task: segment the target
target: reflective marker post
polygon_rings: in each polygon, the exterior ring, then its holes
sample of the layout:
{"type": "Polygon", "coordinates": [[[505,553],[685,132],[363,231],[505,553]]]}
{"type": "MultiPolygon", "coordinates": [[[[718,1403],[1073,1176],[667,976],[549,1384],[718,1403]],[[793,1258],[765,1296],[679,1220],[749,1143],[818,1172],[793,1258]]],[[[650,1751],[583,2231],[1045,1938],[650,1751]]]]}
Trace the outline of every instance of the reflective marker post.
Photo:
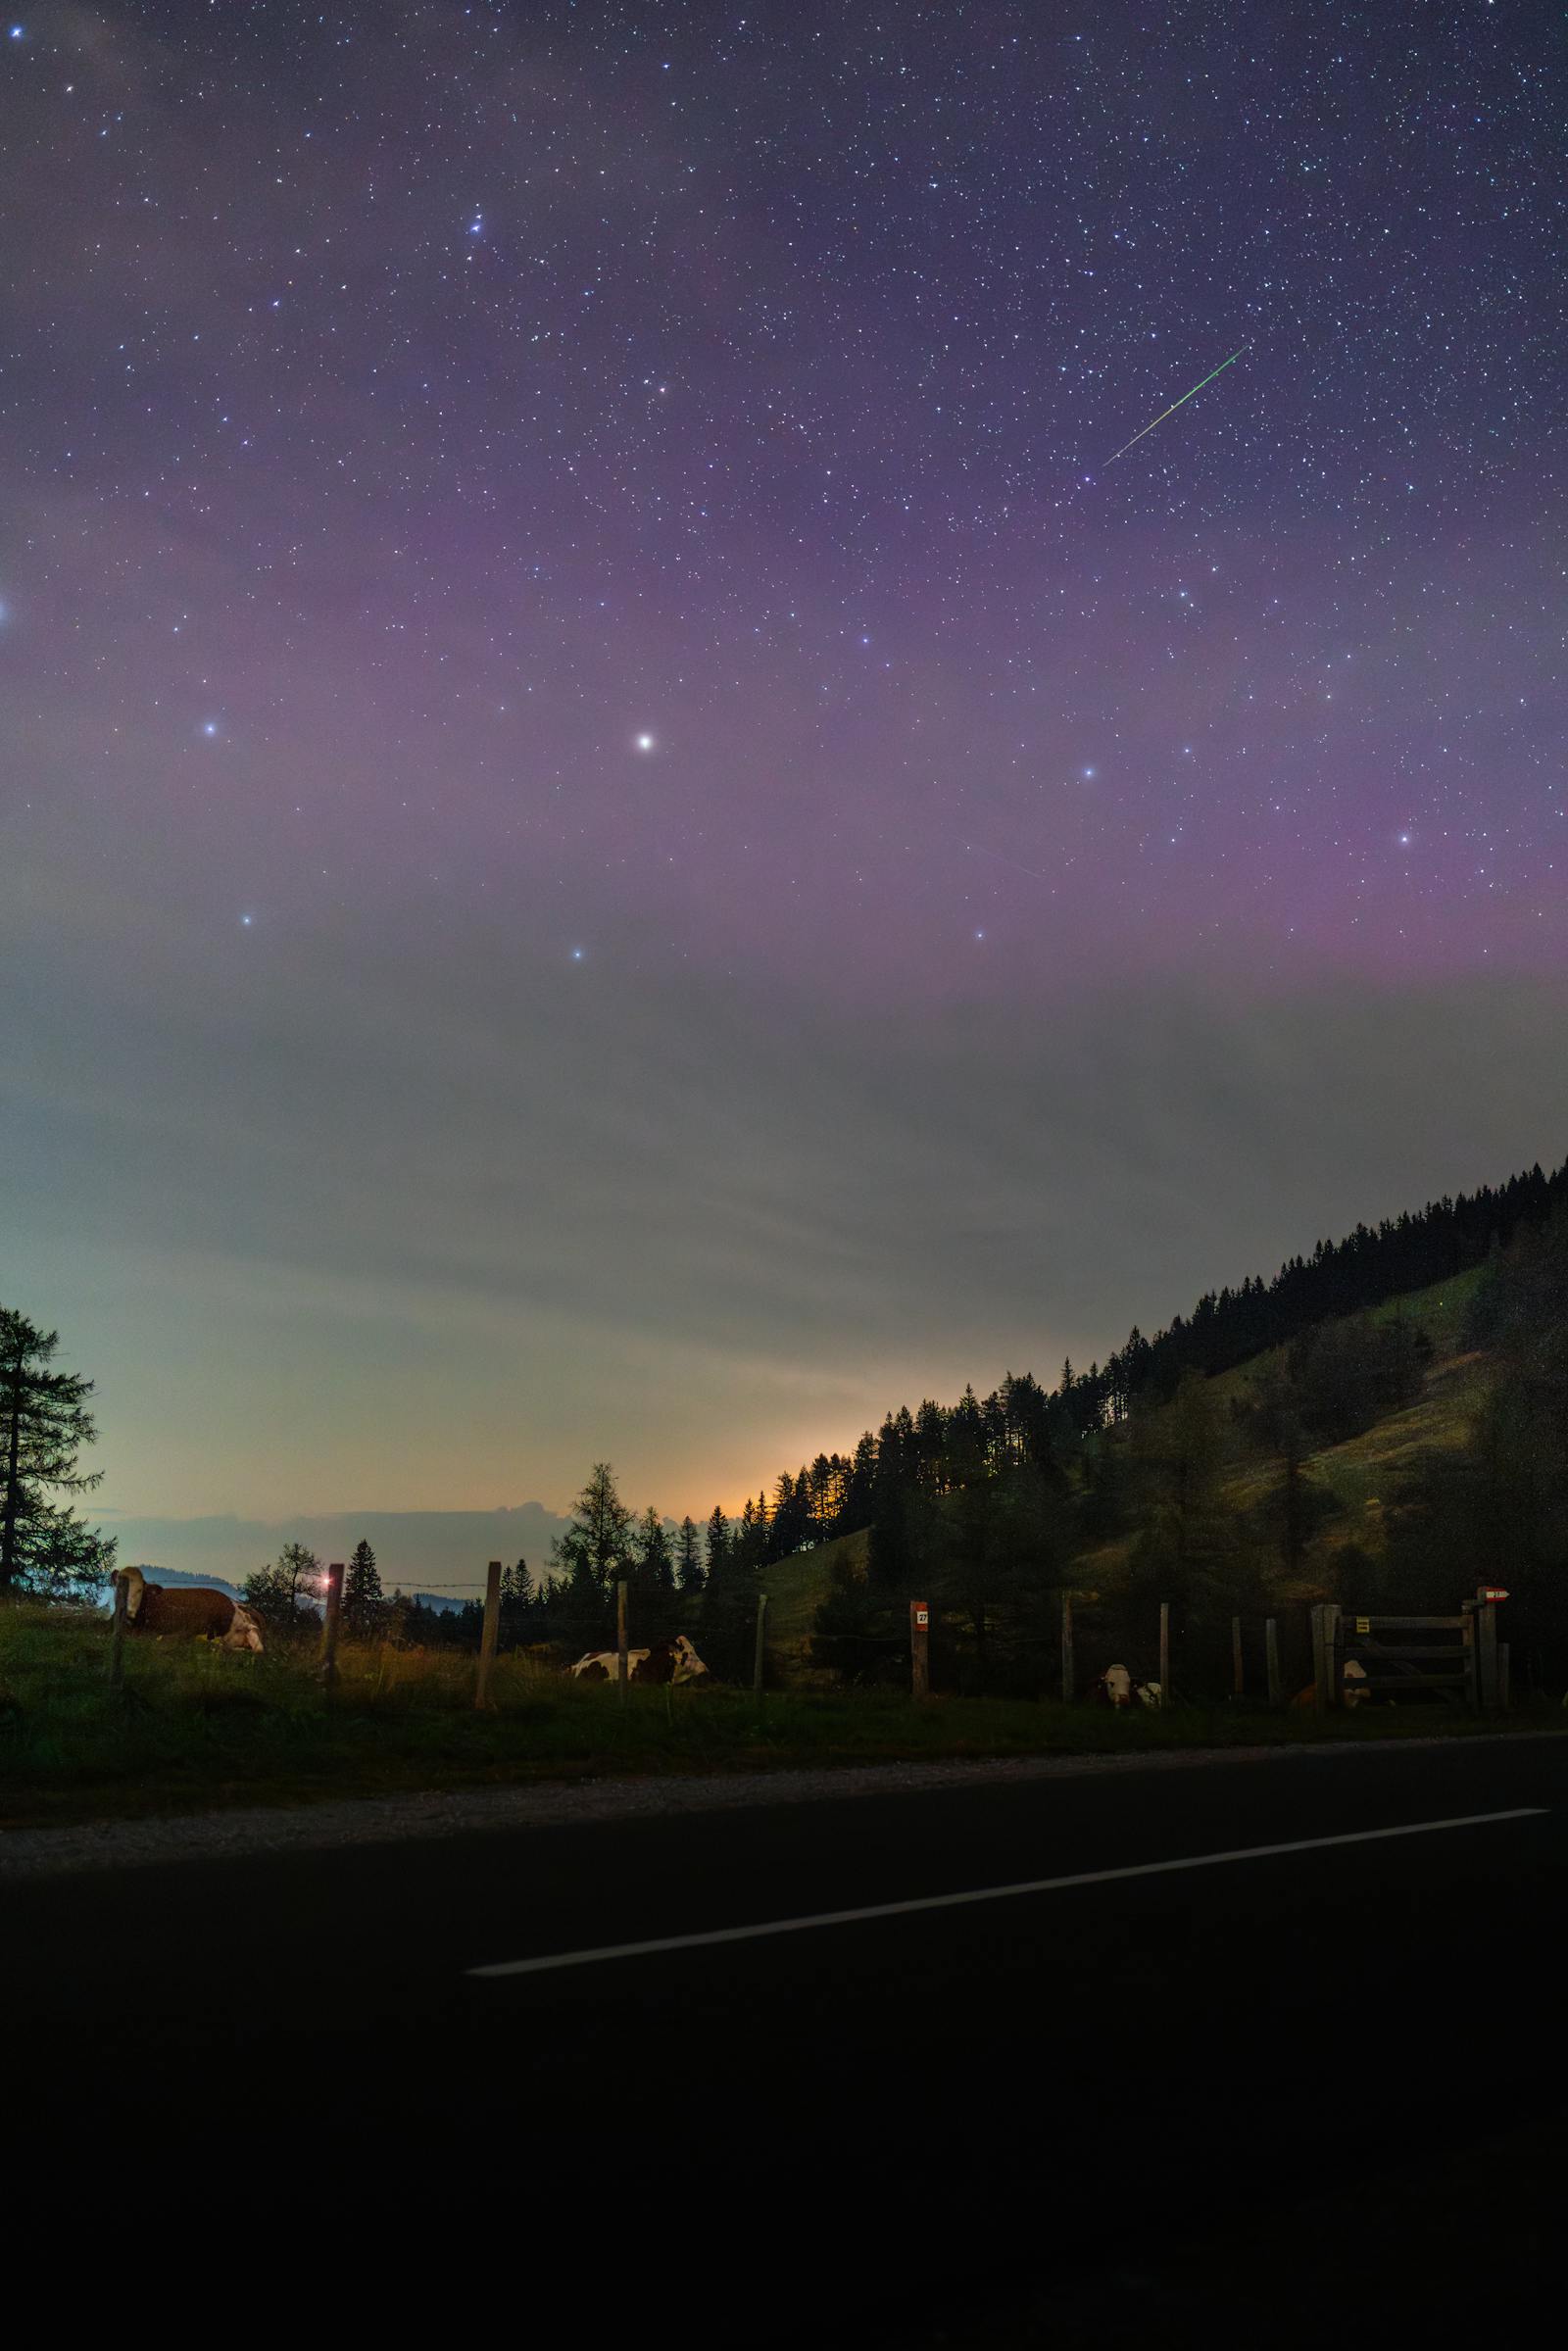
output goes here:
{"type": "Polygon", "coordinates": [[[930,1613],[928,1603],[922,1600],[910,1600],[909,1607],[911,1668],[911,1694],[916,1701],[929,1696],[929,1631],[930,1613]]]}

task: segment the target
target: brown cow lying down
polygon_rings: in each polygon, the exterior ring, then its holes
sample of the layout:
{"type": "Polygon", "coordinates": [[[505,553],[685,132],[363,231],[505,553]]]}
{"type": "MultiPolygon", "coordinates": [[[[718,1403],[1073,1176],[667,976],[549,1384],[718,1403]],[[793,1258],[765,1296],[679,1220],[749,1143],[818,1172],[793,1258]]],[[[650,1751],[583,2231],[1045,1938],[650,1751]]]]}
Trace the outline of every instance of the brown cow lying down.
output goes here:
{"type": "MultiPolygon", "coordinates": [[[[628,1649],[628,1680],[642,1684],[682,1684],[705,1676],[708,1670],[688,1638],[681,1636],[647,1648],[628,1649]]],[[[617,1677],[617,1655],[615,1651],[589,1652],[568,1669],[573,1677],[586,1682],[614,1681],[617,1677]]]]}
{"type": "Polygon", "coordinates": [[[227,1649],[261,1651],[264,1646],[260,1628],[253,1615],[223,1592],[200,1587],[166,1588],[148,1584],[140,1568],[116,1569],[113,1581],[125,1587],[125,1627],[133,1633],[215,1640],[227,1649]]]}
{"type": "MultiPolygon", "coordinates": [[[[1365,1667],[1357,1659],[1348,1658],[1344,1665],[1342,1679],[1343,1697],[1345,1706],[1352,1709],[1368,1701],[1371,1693],[1364,1686],[1367,1679],[1365,1667]]],[[[1316,1705],[1316,1685],[1314,1681],[1291,1699],[1292,1707],[1305,1709],[1316,1705]]]]}

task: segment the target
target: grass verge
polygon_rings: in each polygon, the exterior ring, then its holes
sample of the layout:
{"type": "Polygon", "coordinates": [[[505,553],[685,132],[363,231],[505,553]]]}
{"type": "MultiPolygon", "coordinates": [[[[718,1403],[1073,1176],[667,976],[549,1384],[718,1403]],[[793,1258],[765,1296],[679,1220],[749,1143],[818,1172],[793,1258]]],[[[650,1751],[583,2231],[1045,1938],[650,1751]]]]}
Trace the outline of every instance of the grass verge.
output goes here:
{"type": "Polygon", "coordinates": [[[1300,1712],[1270,1714],[1232,1704],[1121,1714],[1047,1701],[945,1697],[917,1707],[894,1691],[749,1693],[725,1689],[632,1689],[623,1707],[611,1688],[581,1686],[523,1661],[499,1661],[489,1710],[472,1707],[473,1659],[460,1653],[351,1646],[342,1652],[340,1689],[326,1700],[308,1653],[232,1656],[199,1642],[126,1642],[123,1691],[107,1689],[104,1620],[73,1611],[20,1605],[0,1609],[0,1829],[262,1803],[295,1804],[337,1798],[629,1773],[693,1773],[848,1762],[1114,1752],[1461,1732],[1484,1726],[1441,1707],[1358,1711],[1325,1725],[1300,1712]]]}

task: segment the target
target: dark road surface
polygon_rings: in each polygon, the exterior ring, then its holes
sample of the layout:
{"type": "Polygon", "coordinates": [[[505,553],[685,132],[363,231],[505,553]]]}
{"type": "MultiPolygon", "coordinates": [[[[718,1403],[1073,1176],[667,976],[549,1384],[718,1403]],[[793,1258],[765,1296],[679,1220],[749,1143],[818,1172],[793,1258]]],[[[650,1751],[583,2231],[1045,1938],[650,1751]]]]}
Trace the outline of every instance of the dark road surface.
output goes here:
{"type": "MultiPolygon", "coordinates": [[[[1369,2187],[1363,2232],[1338,2222],[1281,2291],[1297,2314],[1329,2260],[1348,2307],[1397,2255],[1378,2227],[1401,2177],[1451,2153],[1467,2200],[1494,2138],[1521,2148],[1522,2191],[1538,2192],[1568,2089],[1562,1959],[1568,1889],[1568,1739],[1538,1739],[1297,1755],[1279,1763],[958,1789],[41,1879],[4,1887],[7,2012],[9,2110],[41,2162],[91,2146],[90,2173],[192,2181],[238,2215],[263,2207],[280,2175],[368,2197],[419,2230],[494,2227],[541,2278],[580,2263],[606,2281],[628,2261],[746,2311],[745,2339],[1002,2340],[1020,2295],[1083,2307],[1097,2278],[1142,2276],[1213,2238],[1216,2314],[1239,2247],[1319,2197],[1369,2187]],[[679,1947],[501,1975],[473,1970],[664,1939],[679,1947]],[[703,1935],[883,1905],[895,1912],[705,1943],[703,1935]],[[1040,1890],[922,1908],[927,1899],[1066,1879],[1040,1890]]],[[[1445,2275],[1422,2263],[1409,2290],[1446,2309],[1508,2291],[1517,2243],[1494,2256],[1457,2217],[1445,2275]]]]}

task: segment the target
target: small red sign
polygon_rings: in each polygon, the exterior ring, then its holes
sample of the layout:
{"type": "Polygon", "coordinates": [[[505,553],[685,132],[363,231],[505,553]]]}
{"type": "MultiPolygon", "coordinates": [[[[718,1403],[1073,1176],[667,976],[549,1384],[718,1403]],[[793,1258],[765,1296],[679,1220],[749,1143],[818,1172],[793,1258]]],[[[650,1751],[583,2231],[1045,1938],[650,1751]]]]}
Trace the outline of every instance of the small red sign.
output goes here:
{"type": "Polygon", "coordinates": [[[1485,1602],[1503,1602],[1510,1596],[1508,1591],[1502,1588],[1483,1588],[1480,1596],[1485,1602]]]}

